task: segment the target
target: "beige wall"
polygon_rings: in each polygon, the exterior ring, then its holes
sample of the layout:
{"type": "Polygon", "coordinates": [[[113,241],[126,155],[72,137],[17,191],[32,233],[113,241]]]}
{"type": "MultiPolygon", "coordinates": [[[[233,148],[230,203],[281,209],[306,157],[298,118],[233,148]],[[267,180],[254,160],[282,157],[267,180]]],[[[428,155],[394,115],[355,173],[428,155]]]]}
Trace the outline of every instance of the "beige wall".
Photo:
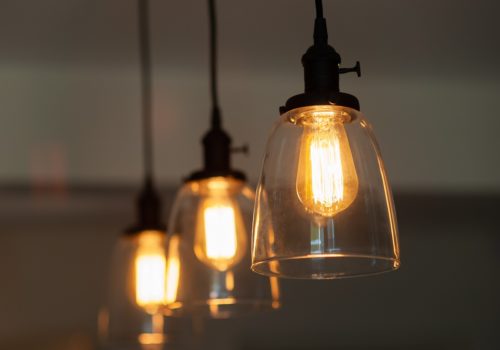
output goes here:
{"type": "MultiPolygon", "coordinates": [[[[363,110],[374,125],[394,184],[402,189],[500,190],[500,163],[496,160],[499,147],[500,111],[497,101],[500,88],[500,49],[496,35],[500,29],[496,16],[500,8],[497,2],[479,1],[377,1],[325,1],[325,10],[329,20],[331,40],[342,55],[346,66],[361,60],[364,77],[344,76],[342,83],[346,90],[359,96],[363,110]]],[[[5,2],[0,13],[2,52],[0,59],[0,165],[0,182],[63,181],[73,183],[134,183],[139,176],[140,162],[138,81],[134,1],[49,0],[42,2],[5,2]]],[[[307,1],[225,1],[220,1],[220,53],[221,99],[225,123],[236,143],[250,143],[250,157],[236,156],[235,163],[249,173],[251,179],[257,179],[267,136],[277,115],[277,107],[302,88],[301,55],[311,43],[312,7],[307,1]]],[[[161,182],[174,183],[200,165],[200,137],[206,129],[209,112],[207,74],[207,29],[205,5],[196,0],[182,1],[152,1],[155,75],[155,117],[158,171],[161,182]]]]}

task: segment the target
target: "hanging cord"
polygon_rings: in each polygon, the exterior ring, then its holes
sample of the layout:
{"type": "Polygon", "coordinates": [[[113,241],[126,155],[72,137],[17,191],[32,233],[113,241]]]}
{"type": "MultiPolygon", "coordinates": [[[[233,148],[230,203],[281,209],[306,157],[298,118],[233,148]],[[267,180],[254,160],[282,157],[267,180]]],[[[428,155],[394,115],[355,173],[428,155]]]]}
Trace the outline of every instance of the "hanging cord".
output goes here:
{"type": "Polygon", "coordinates": [[[319,18],[323,18],[323,9],[322,0],[315,0],[316,10],[316,17],[319,18]]]}
{"type": "Polygon", "coordinates": [[[138,13],[139,35],[140,60],[141,72],[142,123],[143,141],[143,159],[145,182],[151,184],[153,181],[153,153],[152,130],[152,104],[151,81],[151,56],[150,49],[149,26],[149,0],[138,0],[138,13]]]}
{"type": "Polygon", "coordinates": [[[328,45],[328,35],[327,30],[326,21],[323,15],[323,7],[322,0],[315,0],[316,14],[315,24],[314,29],[314,44],[320,46],[324,46],[328,45]]]}
{"type": "Polygon", "coordinates": [[[219,106],[218,99],[218,92],[217,69],[217,24],[216,17],[215,0],[208,0],[209,11],[210,33],[210,84],[212,108],[211,125],[214,128],[220,128],[221,124],[221,119],[219,106]]]}
{"type": "Polygon", "coordinates": [[[209,60],[211,109],[210,128],[203,136],[202,141],[204,157],[204,165],[202,170],[195,172],[189,176],[188,181],[206,179],[218,176],[226,177],[230,176],[241,180],[245,180],[245,175],[231,168],[231,152],[240,151],[238,148],[231,148],[231,138],[227,132],[223,130],[218,98],[217,59],[217,34],[216,5],[215,0],[208,0],[209,38],[209,60]]]}
{"type": "Polygon", "coordinates": [[[134,226],[127,230],[127,234],[138,234],[146,230],[152,230],[165,231],[165,225],[161,219],[161,201],[154,187],[153,170],[153,134],[152,111],[151,60],[149,30],[149,0],[138,0],[138,32],[140,60],[141,86],[141,95],[143,151],[144,181],[142,189],[138,197],[137,202],[138,215],[137,222],[134,226]]]}

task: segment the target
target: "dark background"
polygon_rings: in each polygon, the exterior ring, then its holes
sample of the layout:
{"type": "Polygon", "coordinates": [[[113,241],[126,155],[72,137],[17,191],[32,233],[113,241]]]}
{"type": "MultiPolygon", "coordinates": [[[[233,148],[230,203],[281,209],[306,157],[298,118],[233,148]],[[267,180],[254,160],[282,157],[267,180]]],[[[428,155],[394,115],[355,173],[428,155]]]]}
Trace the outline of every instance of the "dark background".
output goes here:
{"type": "MultiPolygon", "coordinates": [[[[499,349],[500,316],[500,259],[499,248],[500,162],[498,158],[500,122],[500,44],[499,3],[495,1],[467,1],[324,0],[331,42],[342,55],[345,67],[361,60],[363,77],[343,76],[342,87],[360,98],[363,113],[374,124],[394,190],[401,237],[402,268],[397,272],[373,277],[335,281],[286,281],[282,284],[284,305],[281,311],[230,321],[214,321],[194,324],[206,349],[274,350],[379,349],[499,349]]],[[[0,0],[0,349],[86,350],[95,348],[97,312],[102,303],[110,253],[121,231],[133,221],[133,201],[141,177],[138,63],[135,0],[0,0]]],[[[253,184],[257,180],[266,139],[285,98],[302,90],[301,55],[312,42],[313,0],[234,1],[219,0],[221,94],[224,121],[237,145],[248,141],[252,154],[235,158],[236,165],[247,172],[253,184]]],[[[199,139],[207,127],[209,113],[206,3],[198,0],[151,0],[154,53],[155,137],[158,179],[168,208],[181,178],[202,163],[199,139]]],[[[191,328],[189,322],[179,321],[172,329],[191,328]]]]}

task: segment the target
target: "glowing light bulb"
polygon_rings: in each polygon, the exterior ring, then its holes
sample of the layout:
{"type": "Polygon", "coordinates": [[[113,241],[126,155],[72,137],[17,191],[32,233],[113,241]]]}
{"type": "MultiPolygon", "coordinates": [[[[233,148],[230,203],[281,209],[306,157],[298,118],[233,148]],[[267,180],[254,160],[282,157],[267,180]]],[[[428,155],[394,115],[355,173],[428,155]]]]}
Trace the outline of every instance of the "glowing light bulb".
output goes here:
{"type": "Polygon", "coordinates": [[[164,238],[164,233],[157,231],[142,231],[138,237],[138,247],[135,258],[135,289],[136,303],[148,312],[152,313],[157,312],[158,308],[165,303],[166,296],[166,285],[167,281],[166,274],[166,269],[167,263],[163,246],[164,238]]]}
{"type": "Polygon", "coordinates": [[[331,217],[350,206],[356,197],[358,190],[358,179],[344,125],[349,120],[349,116],[331,111],[312,111],[301,115],[296,122],[304,128],[301,141],[296,183],[296,188],[299,199],[307,211],[322,216],[331,217]]]}
{"type": "Polygon", "coordinates": [[[222,177],[218,177],[203,181],[200,192],[202,199],[198,209],[194,248],[196,257],[210,267],[220,271],[226,271],[243,259],[246,247],[246,234],[241,214],[238,205],[235,200],[231,198],[232,193],[236,185],[234,180],[230,180],[222,177]]]}

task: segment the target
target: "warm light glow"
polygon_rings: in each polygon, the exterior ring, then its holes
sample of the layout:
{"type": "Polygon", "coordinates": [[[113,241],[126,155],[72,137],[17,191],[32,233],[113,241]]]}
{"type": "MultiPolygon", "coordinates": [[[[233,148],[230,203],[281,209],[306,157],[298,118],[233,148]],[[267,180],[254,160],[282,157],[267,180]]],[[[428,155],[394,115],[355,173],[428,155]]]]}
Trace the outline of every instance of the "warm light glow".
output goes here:
{"type": "Polygon", "coordinates": [[[237,301],[235,298],[231,297],[226,297],[228,298],[220,298],[208,300],[207,303],[209,307],[209,310],[211,317],[216,318],[226,318],[227,316],[227,310],[226,312],[222,311],[224,309],[220,306],[234,305],[237,301]]]}
{"type": "Polygon", "coordinates": [[[217,304],[209,304],[209,310],[212,317],[217,318],[219,314],[219,305],[217,304]]]}
{"type": "Polygon", "coordinates": [[[157,304],[163,301],[165,277],[165,259],[163,256],[150,254],[152,255],[143,255],[138,257],[136,261],[137,282],[136,286],[137,296],[137,301],[139,305],[144,306],[150,304],[157,304]]]}
{"type": "Polygon", "coordinates": [[[178,287],[180,274],[179,249],[179,236],[171,236],[169,243],[168,253],[167,270],[167,280],[165,298],[165,303],[168,304],[172,303],[176,301],[178,287]]]}
{"type": "Polygon", "coordinates": [[[334,202],[342,201],[344,196],[343,187],[343,182],[342,165],[340,159],[340,148],[338,140],[335,138],[331,140],[321,136],[319,137],[313,137],[309,145],[310,149],[312,176],[312,190],[314,202],[324,206],[331,207],[334,202]]]}
{"type": "Polygon", "coordinates": [[[176,301],[180,275],[179,248],[179,236],[172,236],[169,241],[168,260],[167,260],[164,247],[165,241],[165,233],[160,231],[143,231],[138,235],[137,240],[138,246],[134,262],[135,272],[134,286],[136,303],[147,312],[154,316],[164,306],[172,303],[176,301]]]}
{"type": "Polygon", "coordinates": [[[233,258],[236,253],[236,233],[234,209],[229,205],[220,204],[214,201],[214,205],[208,205],[204,210],[204,226],[206,237],[205,241],[207,257],[214,260],[225,260],[233,258]]]}
{"type": "Polygon", "coordinates": [[[200,182],[200,194],[202,198],[198,211],[196,230],[195,245],[194,249],[197,257],[203,262],[211,267],[220,271],[225,271],[240,261],[244,255],[246,247],[246,234],[240,211],[238,205],[235,200],[231,198],[232,193],[237,185],[234,180],[219,177],[200,182]]]}
{"type": "Polygon", "coordinates": [[[280,304],[279,300],[280,300],[279,286],[277,277],[270,277],[270,283],[272,299],[272,307],[275,309],[279,308],[280,304]]]}
{"type": "Polygon", "coordinates": [[[156,238],[148,235],[146,235],[140,238],[141,241],[135,263],[136,267],[136,297],[137,303],[141,306],[146,306],[152,304],[159,304],[163,302],[164,296],[164,288],[166,282],[165,275],[166,261],[162,248],[156,244],[156,238]]]}
{"type": "Polygon", "coordinates": [[[330,111],[326,112],[305,112],[297,121],[304,129],[301,142],[296,184],[298,197],[308,212],[330,217],[347,208],[355,199],[358,189],[358,179],[344,125],[345,117],[340,117],[337,112],[330,111]]]}
{"type": "Polygon", "coordinates": [[[160,345],[164,344],[166,341],[166,337],[163,330],[164,326],[164,320],[163,315],[159,314],[153,314],[151,319],[152,327],[152,333],[143,333],[138,336],[138,340],[141,345],[143,345],[142,349],[147,350],[152,350],[161,349],[160,345]]]}
{"type": "Polygon", "coordinates": [[[232,271],[228,271],[225,276],[225,280],[226,288],[227,291],[232,292],[234,289],[234,283],[235,285],[234,279],[234,275],[232,271]]]}

